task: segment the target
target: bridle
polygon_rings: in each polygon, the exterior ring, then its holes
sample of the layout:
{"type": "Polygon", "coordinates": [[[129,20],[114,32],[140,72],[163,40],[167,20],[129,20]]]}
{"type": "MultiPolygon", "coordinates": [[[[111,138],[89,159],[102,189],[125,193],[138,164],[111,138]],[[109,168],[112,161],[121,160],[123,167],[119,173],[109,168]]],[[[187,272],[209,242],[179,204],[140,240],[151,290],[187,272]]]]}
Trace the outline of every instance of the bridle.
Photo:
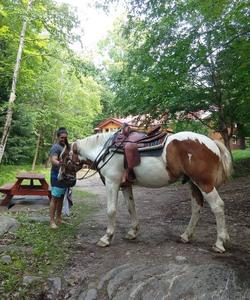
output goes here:
{"type": "Polygon", "coordinates": [[[73,165],[75,173],[80,170],[81,170],[83,165],[86,164],[90,167],[88,169],[86,172],[82,177],[78,178],[77,177],[71,174],[64,174],[64,177],[71,178],[75,180],[81,180],[90,178],[96,174],[97,173],[101,174],[100,173],[101,169],[107,164],[116,153],[116,149],[119,147],[114,144],[114,135],[112,135],[105,143],[102,149],[101,150],[98,154],[94,161],[88,160],[90,159],[83,160],[79,162],[75,162],[73,159],[73,150],[71,149],[68,155],[66,164],[72,163],[71,164],[73,165]],[[113,152],[109,158],[104,162],[105,158],[109,153],[110,148],[113,148],[114,146],[114,150],[113,152]],[[87,174],[91,171],[89,170],[95,170],[95,172],[89,175],[87,174]],[[104,163],[99,168],[98,165],[99,165],[102,160],[104,163]]]}

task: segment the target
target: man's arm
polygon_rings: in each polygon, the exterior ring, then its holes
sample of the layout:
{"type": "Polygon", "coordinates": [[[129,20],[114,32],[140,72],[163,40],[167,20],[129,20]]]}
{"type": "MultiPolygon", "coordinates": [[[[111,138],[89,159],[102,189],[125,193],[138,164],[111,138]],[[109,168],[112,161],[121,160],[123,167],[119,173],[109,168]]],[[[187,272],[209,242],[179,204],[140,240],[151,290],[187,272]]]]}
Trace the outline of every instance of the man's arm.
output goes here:
{"type": "Polygon", "coordinates": [[[60,166],[61,164],[60,160],[59,160],[57,155],[52,155],[50,158],[51,163],[56,166],[60,166]]]}

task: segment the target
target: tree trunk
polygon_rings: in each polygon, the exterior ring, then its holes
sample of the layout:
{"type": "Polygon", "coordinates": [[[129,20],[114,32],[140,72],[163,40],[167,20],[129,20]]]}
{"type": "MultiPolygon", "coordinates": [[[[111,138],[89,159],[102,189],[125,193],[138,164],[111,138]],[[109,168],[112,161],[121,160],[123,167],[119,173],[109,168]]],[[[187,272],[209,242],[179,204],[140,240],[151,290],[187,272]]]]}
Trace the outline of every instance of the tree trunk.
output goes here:
{"type": "Polygon", "coordinates": [[[227,129],[223,130],[222,129],[221,133],[224,143],[227,148],[227,149],[231,151],[230,142],[229,134],[228,133],[227,129]]]}
{"type": "Polygon", "coordinates": [[[38,155],[39,151],[40,144],[41,140],[41,134],[37,134],[37,143],[34,157],[32,165],[32,171],[34,171],[38,155]]]}
{"type": "Polygon", "coordinates": [[[241,150],[245,150],[246,148],[245,134],[244,125],[240,123],[237,123],[237,133],[239,140],[239,147],[241,150]]]}
{"type": "MultiPolygon", "coordinates": [[[[20,36],[19,46],[17,54],[16,62],[14,70],[12,82],[11,91],[9,99],[7,112],[1,140],[0,145],[0,164],[2,161],[2,159],[5,149],[11,126],[13,111],[13,104],[16,98],[16,87],[20,66],[24,44],[26,28],[27,26],[27,19],[26,16],[23,22],[22,28],[20,36]]],[[[31,7],[33,0],[29,0],[27,8],[27,11],[29,11],[31,7]]]]}
{"type": "Polygon", "coordinates": [[[244,136],[240,136],[239,139],[239,147],[241,150],[245,150],[246,148],[246,144],[245,137],[244,136]]]}

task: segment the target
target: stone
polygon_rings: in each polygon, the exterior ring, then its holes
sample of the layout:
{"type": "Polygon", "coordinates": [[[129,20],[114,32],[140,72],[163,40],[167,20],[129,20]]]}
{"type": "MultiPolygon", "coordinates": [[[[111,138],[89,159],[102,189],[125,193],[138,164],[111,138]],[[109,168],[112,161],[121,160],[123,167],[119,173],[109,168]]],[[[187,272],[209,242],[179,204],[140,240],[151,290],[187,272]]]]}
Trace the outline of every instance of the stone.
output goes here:
{"type": "MultiPolygon", "coordinates": [[[[128,264],[117,267],[107,273],[98,286],[106,289],[109,299],[116,300],[135,300],[140,299],[144,300],[181,299],[197,299],[205,300],[212,299],[216,300],[237,299],[247,299],[245,296],[250,294],[250,289],[239,284],[239,279],[236,272],[228,266],[220,264],[212,264],[206,263],[198,265],[183,263],[187,261],[186,257],[176,256],[178,262],[178,258],[182,263],[154,264],[128,264]]],[[[86,291],[83,297],[78,300],[86,300],[86,291]]]]}
{"type": "Polygon", "coordinates": [[[12,232],[16,230],[20,227],[20,223],[14,218],[13,218],[6,216],[0,216],[0,236],[1,236],[8,232],[12,232]]]}
{"type": "Polygon", "coordinates": [[[32,253],[32,247],[20,246],[18,246],[11,244],[7,245],[0,245],[0,253],[3,252],[9,252],[7,253],[14,252],[21,252],[28,253],[26,254],[32,253]]]}
{"type": "Polygon", "coordinates": [[[97,299],[97,290],[95,289],[90,289],[87,293],[84,300],[93,300],[97,299]]]}
{"type": "Polygon", "coordinates": [[[61,278],[59,277],[51,277],[49,278],[48,279],[48,280],[51,284],[51,289],[52,289],[56,292],[54,293],[58,293],[61,289],[62,287],[61,278]]]}
{"type": "Polygon", "coordinates": [[[110,271],[105,274],[101,279],[98,285],[98,289],[102,289],[103,285],[108,281],[116,276],[116,274],[118,274],[121,270],[125,269],[130,265],[128,264],[124,264],[126,265],[122,265],[110,270],[110,271]]]}
{"type": "MultiPolygon", "coordinates": [[[[77,299],[78,300],[85,300],[87,292],[86,291],[82,291],[84,292],[81,292],[77,299]]],[[[74,300],[73,299],[72,296],[70,299],[74,300]]],[[[74,299],[76,299],[75,297],[74,299]]]]}
{"type": "Polygon", "coordinates": [[[49,299],[53,300],[56,299],[58,295],[61,290],[61,278],[59,277],[48,277],[45,285],[46,295],[47,298],[45,299],[49,299]]]}
{"type": "Polygon", "coordinates": [[[11,256],[7,255],[3,255],[2,257],[1,255],[1,261],[5,264],[9,264],[13,261],[12,260],[11,256]]]}
{"type": "Polygon", "coordinates": [[[29,215],[28,220],[32,222],[44,223],[48,223],[50,220],[49,216],[37,215],[32,215],[34,216],[30,216],[29,215]]]}
{"type": "Polygon", "coordinates": [[[36,281],[38,281],[42,280],[42,277],[35,276],[31,276],[27,275],[28,276],[24,276],[23,279],[23,283],[24,285],[28,285],[36,281]]]}
{"type": "Polygon", "coordinates": [[[187,258],[183,256],[176,256],[175,258],[177,262],[182,263],[183,263],[187,262],[187,258]]]}

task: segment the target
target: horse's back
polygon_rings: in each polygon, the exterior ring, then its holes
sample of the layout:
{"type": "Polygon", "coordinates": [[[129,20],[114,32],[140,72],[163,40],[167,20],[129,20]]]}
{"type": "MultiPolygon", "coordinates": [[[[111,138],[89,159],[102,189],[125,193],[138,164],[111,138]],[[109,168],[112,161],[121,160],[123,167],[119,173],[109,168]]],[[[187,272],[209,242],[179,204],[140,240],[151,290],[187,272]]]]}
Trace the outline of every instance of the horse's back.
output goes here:
{"type": "Polygon", "coordinates": [[[181,144],[188,144],[190,149],[192,148],[191,144],[195,145],[195,147],[199,146],[199,144],[204,146],[217,155],[220,156],[220,152],[219,148],[213,140],[206,136],[198,133],[187,131],[183,131],[170,135],[168,138],[166,145],[167,146],[172,143],[171,142],[175,141],[179,141],[183,143],[181,144]]]}

